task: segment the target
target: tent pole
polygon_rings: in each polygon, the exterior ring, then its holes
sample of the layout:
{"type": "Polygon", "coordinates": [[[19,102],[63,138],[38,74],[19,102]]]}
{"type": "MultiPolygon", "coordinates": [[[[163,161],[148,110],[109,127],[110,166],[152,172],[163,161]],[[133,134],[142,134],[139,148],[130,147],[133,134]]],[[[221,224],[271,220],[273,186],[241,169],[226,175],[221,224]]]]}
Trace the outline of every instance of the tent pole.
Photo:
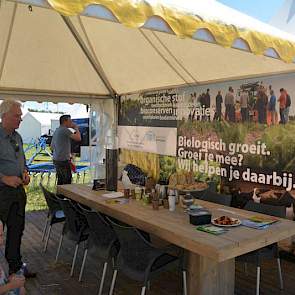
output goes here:
{"type": "MultiPolygon", "coordinates": [[[[61,15],[62,18],[75,39],[98,75],[101,79],[108,90],[110,95],[113,99],[114,107],[114,123],[113,130],[116,139],[117,133],[117,123],[118,125],[117,116],[118,116],[117,112],[118,96],[111,85],[107,77],[104,72],[102,67],[97,59],[95,59],[83,41],[78,32],[69,18],[61,15]]],[[[106,155],[110,152],[111,157],[106,156],[106,185],[108,189],[108,183],[114,183],[112,190],[116,190],[117,186],[117,182],[116,177],[117,173],[118,165],[117,161],[119,160],[117,158],[118,150],[116,146],[114,150],[106,150],[106,155]],[[111,171],[113,172],[115,171],[116,173],[110,173],[111,171]]]]}
{"type": "Polygon", "coordinates": [[[96,61],[87,47],[84,43],[75,27],[69,18],[65,16],[61,15],[62,18],[65,23],[75,39],[82,50],[94,69],[101,79],[105,86],[108,90],[110,94],[113,99],[117,99],[117,95],[115,91],[111,85],[101,66],[98,61],[96,61]]]}

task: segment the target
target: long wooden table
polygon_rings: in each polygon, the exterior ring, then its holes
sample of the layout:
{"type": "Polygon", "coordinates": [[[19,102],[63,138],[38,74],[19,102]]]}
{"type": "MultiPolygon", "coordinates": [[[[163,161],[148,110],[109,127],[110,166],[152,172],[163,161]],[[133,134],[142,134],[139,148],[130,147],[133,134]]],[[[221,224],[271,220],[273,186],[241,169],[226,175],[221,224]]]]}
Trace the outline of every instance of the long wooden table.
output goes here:
{"type": "MultiPolygon", "coordinates": [[[[141,201],[130,200],[128,204],[107,204],[105,198],[101,196],[105,191],[94,191],[87,185],[75,184],[58,186],[57,191],[59,194],[83,204],[157,236],[162,239],[188,250],[188,286],[190,295],[234,295],[235,267],[235,257],[263,247],[290,237],[295,235],[295,222],[283,219],[264,230],[257,230],[241,226],[232,228],[226,233],[219,236],[215,236],[204,232],[197,231],[195,226],[189,224],[189,218],[184,212],[182,208],[178,208],[173,212],[163,208],[158,211],[153,210],[150,205],[144,205],[141,201]]],[[[199,200],[196,200],[196,203],[208,209],[212,212],[213,217],[218,217],[224,215],[245,219],[253,215],[253,212],[237,209],[199,200]]]]}

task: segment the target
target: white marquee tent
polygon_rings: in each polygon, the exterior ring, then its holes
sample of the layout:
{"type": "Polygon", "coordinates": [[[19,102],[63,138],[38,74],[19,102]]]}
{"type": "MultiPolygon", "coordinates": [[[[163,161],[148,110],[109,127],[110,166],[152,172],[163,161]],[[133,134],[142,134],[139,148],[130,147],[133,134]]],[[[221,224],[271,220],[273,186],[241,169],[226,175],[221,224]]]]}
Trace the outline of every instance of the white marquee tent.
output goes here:
{"type": "Polygon", "coordinates": [[[233,10],[213,0],[181,1],[182,7],[175,8],[175,1],[169,0],[158,1],[104,0],[83,0],[77,1],[47,0],[5,0],[1,2],[0,15],[0,94],[2,98],[16,95],[23,100],[29,100],[36,96],[41,101],[62,101],[89,103],[100,98],[113,98],[118,95],[179,86],[204,84],[222,81],[291,73],[295,73],[295,37],[233,10]]]}
{"type": "Polygon", "coordinates": [[[25,112],[24,116],[23,117],[23,121],[18,130],[18,131],[22,137],[24,143],[32,143],[32,142],[37,140],[40,136],[44,134],[48,134],[49,130],[51,129],[52,121],[53,120],[58,120],[61,115],[61,114],[54,113],[36,112],[25,112]]]}

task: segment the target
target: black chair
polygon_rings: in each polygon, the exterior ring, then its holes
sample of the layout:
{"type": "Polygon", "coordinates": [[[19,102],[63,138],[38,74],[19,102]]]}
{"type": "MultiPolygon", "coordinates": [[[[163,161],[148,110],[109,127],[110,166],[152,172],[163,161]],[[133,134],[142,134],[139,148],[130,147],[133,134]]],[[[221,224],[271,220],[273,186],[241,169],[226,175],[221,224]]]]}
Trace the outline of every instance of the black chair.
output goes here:
{"type": "Polygon", "coordinates": [[[115,231],[120,244],[120,248],[115,265],[109,295],[113,294],[116,279],[118,271],[120,271],[132,279],[143,283],[143,286],[141,290],[141,295],[145,295],[146,289],[149,284],[150,280],[157,276],[161,272],[165,271],[173,266],[177,263],[180,263],[182,267],[184,295],[187,295],[186,275],[186,271],[183,266],[183,255],[179,257],[168,254],[162,249],[156,248],[146,240],[144,238],[140,232],[135,228],[130,226],[118,224],[116,221],[107,218],[115,231]]]}
{"type": "Polygon", "coordinates": [[[201,199],[202,200],[205,195],[211,193],[211,192],[216,193],[216,186],[217,188],[216,182],[212,181],[211,181],[207,183],[208,185],[209,186],[205,189],[200,191],[192,191],[191,193],[192,197],[193,197],[197,199],[201,199]]]}
{"type": "Polygon", "coordinates": [[[60,223],[65,221],[65,216],[57,197],[55,194],[49,191],[41,184],[40,185],[40,186],[47,204],[48,208],[47,219],[43,230],[42,239],[43,242],[46,235],[46,238],[43,251],[46,252],[48,243],[50,237],[52,226],[53,224],[60,223]],[[48,232],[47,230],[48,227],[48,232]]]}
{"type": "Polygon", "coordinates": [[[74,241],[76,246],[72,263],[71,269],[70,276],[73,276],[74,269],[79,246],[81,242],[86,242],[89,236],[89,227],[87,221],[85,217],[77,208],[75,203],[68,199],[59,198],[59,202],[65,214],[65,218],[66,218],[62,233],[60,239],[58,248],[55,261],[57,262],[62,244],[64,235],[70,240],[74,241]]]}
{"type": "Polygon", "coordinates": [[[237,190],[233,191],[232,190],[231,196],[232,194],[232,201],[231,206],[237,208],[243,209],[247,203],[251,200],[253,200],[253,195],[254,191],[246,192],[241,192],[237,190]]]}
{"type": "Polygon", "coordinates": [[[101,279],[99,289],[98,295],[102,294],[105,277],[109,261],[112,260],[113,262],[119,250],[119,244],[116,235],[114,231],[110,225],[101,214],[90,209],[88,209],[82,206],[79,206],[81,211],[86,218],[89,226],[89,238],[84,253],[83,260],[81,268],[79,277],[79,281],[81,281],[87,257],[88,251],[94,250],[97,255],[104,261],[104,265],[101,279]]]}
{"type": "Polygon", "coordinates": [[[232,196],[228,195],[220,194],[216,192],[209,192],[209,191],[203,195],[201,199],[202,200],[215,203],[226,206],[231,206],[232,198],[232,196]]]}
{"type": "MultiPolygon", "coordinates": [[[[278,270],[280,283],[280,289],[283,290],[283,282],[281,268],[281,264],[279,255],[278,244],[276,243],[260,249],[259,249],[243,255],[236,258],[237,260],[245,263],[245,268],[249,262],[250,263],[256,265],[257,270],[257,274],[256,281],[257,279],[256,290],[256,295],[259,295],[260,291],[260,276],[261,264],[262,260],[268,260],[277,259],[278,270]]],[[[286,218],[286,207],[282,206],[275,206],[266,204],[256,203],[252,201],[249,201],[244,208],[246,210],[257,212],[282,218],[286,218]]]]}

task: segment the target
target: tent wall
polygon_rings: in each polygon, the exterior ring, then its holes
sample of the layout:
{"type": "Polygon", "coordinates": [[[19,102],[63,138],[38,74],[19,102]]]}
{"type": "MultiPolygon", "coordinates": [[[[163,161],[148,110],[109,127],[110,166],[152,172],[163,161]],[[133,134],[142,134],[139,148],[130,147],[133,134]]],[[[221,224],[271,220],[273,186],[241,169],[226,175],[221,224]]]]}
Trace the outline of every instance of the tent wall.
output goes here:
{"type": "Polygon", "coordinates": [[[205,83],[258,76],[278,73],[291,72],[295,70],[295,64],[288,64],[276,59],[262,56],[258,56],[239,50],[228,48],[224,48],[218,45],[191,39],[181,39],[174,35],[156,32],[145,29],[133,29],[127,28],[117,23],[108,22],[92,18],[82,17],[82,22],[91,41],[94,49],[111,83],[119,94],[132,93],[154,89],[205,83]],[[94,38],[98,35],[102,38],[94,38]],[[125,82],[128,76],[128,83],[125,82]]]}
{"type": "MultiPolygon", "coordinates": [[[[0,10],[1,25],[0,30],[0,61],[1,65],[0,80],[0,93],[13,92],[37,94],[43,94],[44,100],[46,96],[52,97],[56,95],[75,98],[86,97],[94,99],[144,91],[208,83],[291,72],[295,72],[295,63],[288,64],[279,59],[256,55],[248,52],[231,48],[226,48],[216,44],[193,39],[183,39],[176,35],[158,32],[142,28],[131,28],[114,21],[107,21],[93,17],[75,16],[70,18],[62,17],[52,9],[35,7],[30,11],[26,5],[9,1],[5,1],[0,10]],[[102,77],[106,78],[110,85],[109,88],[102,77]]],[[[292,47],[292,42],[287,45],[292,47]]]]}
{"type": "Polygon", "coordinates": [[[13,2],[3,1],[0,11],[0,92],[4,92],[8,90],[32,92],[45,92],[55,94],[61,93],[63,94],[70,93],[78,95],[97,96],[106,96],[110,94],[77,43],[75,39],[60,16],[52,10],[35,7],[31,13],[26,5],[11,3],[13,2]]]}
{"type": "Polygon", "coordinates": [[[107,96],[97,96],[89,94],[82,95],[78,95],[73,93],[63,93],[55,92],[51,93],[35,91],[20,91],[14,90],[0,89],[0,99],[14,100],[16,99],[24,102],[26,101],[49,102],[57,103],[61,102],[70,103],[74,103],[89,104],[94,103],[98,100],[108,100],[112,101],[111,97],[107,96]]]}

